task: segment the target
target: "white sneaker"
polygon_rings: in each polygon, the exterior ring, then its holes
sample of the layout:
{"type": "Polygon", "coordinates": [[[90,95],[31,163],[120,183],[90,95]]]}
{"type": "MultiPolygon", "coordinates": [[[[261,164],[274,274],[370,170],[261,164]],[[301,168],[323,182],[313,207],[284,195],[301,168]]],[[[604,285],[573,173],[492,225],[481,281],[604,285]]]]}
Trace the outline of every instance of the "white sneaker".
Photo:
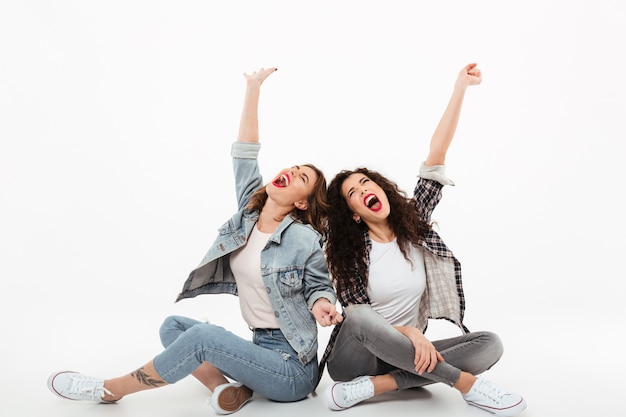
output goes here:
{"type": "Polygon", "coordinates": [[[251,389],[239,383],[228,383],[217,386],[210,399],[210,403],[218,415],[219,414],[230,414],[237,411],[252,398],[253,392],[251,389]]]}
{"type": "Polygon", "coordinates": [[[336,411],[347,409],[360,402],[373,397],[374,395],[374,387],[370,376],[362,376],[351,381],[334,383],[326,388],[325,395],[326,401],[329,408],[336,411]]]}
{"type": "Polygon", "coordinates": [[[514,416],[522,412],[526,409],[527,405],[525,401],[520,395],[503,391],[498,388],[488,381],[479,376],[469,392],[463,395],[464,400],[469,404],[491,413],[497,416],[514,416]]]}
{"type": "Polygon", "coordinates": [[[97,378],[86,376],[76,372],[70,371],[59,371],[50,375],[47,384],[51,392],[62,398],[73,400],[77,400],[103,402],[109,402],[102,399],[105,394],[113,395],[104,386],[104,379],[97,378]]]}

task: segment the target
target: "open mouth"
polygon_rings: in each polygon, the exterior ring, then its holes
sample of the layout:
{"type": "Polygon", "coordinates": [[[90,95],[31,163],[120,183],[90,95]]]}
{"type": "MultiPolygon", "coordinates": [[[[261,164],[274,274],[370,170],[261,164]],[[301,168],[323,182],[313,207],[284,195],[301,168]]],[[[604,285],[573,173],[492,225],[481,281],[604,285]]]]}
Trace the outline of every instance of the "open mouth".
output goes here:
{"type": "Polygon", "coordinates": [[[376,195],[372,194],[368,194],[363,200],[366,207],[367,207],[371,210],[377,212],[377,211],[381,210],[382,206],[381,202],[376,195]]]}
{"type": "Polygon", "coordinates": [[[280,175],[272,182],[273,185],[277,187],[282,188],[289,186],[291,180],[288,174],[284,173],[280,175]]]}

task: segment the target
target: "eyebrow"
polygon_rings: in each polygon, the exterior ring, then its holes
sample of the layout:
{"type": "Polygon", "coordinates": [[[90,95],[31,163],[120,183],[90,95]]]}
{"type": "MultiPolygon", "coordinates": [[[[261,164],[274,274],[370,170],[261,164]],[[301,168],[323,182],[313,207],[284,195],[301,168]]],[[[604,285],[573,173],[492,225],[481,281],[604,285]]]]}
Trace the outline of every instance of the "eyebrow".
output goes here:
{"type": "MultiPolygon", "coordinates": [[[[359,179],[358,183],[361,184],[367,179],[369,179],[370,178],[365,175],[359,179]]],[[[350,196],[350,192],[351,194],[352,190],[353,192],[355,187],[352,187],[347,191],[346,195],[349,196],[350,196]]]]}
{"type": "MultiPolygon", "coordinates": [[[[300,175],[301,176],[304,178],[306,183],[308,183],[310,181],[308,176],[305,172],[301,172],[300,175]]],[[[301,169],[299,165],[294,165],[294,169],[295,168],[299,171],[301,171],[301,169]]]]}

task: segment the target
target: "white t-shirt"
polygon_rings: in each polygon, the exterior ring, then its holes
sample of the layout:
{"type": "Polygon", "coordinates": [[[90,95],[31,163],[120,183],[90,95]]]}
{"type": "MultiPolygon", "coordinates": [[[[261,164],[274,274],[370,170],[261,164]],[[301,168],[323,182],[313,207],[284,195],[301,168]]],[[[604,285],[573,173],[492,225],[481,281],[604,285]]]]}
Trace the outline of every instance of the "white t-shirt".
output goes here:
{"type": "Polygon", "coordinates": [[[250,328],[279,328],[266,288],[261,276],[260,255],[272,234],[259,231],[256,224],[246,244],[231,254],[230,265],[237,284],[239,302],[242,316],[250,328]]]}
{"type": "Polygon", "coordinates": [[[372,307],[376,311],[390,323],[395,326],[417,326],[419,302],[426,285],[426,279],[424,261],[421,249],[411,246],[410,256],[412,263],[405,259],[395,239],[391,242],[387,243],[372,241],[372,247],[370,253],[370,262],[368,284],[368,294],[372,307]]]}

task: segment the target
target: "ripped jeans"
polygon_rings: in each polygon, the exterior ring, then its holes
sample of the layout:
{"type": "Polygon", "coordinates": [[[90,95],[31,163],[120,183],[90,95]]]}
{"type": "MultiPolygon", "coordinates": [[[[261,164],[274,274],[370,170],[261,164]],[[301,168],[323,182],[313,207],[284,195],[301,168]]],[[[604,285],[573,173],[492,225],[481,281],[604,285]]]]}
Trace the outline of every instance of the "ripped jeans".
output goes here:
{"type": "Polygon", "coordinates": [[[301,363],[296,352],[279,329],[260,329],[253,331],[252,341],[246,340],[219,326],[180,316],[171,316],[166,318],[160,329],[160,337],[165,350],[154,358],[154,366],[160,377],[171,385],[189,375],[205,361],[216,367],[227,377],[248,387],[260,395],[271,400],[283,402],[298,401],[308,396],[316,387],[318,372],[318,360],[314,358],[306,364],[301,363]]]}
{"type": "Polygon", "coordinates": [[[363,375],[373,375],[391,374],[400,390],[428,385],[439,381],[453,387],[459,378],[461,370],[477,375],[489,369],[499,360],[503,353],[503,348],[500,338],[494,333],[485,331],[468,333],[457,337],[433,341],[431,342],[444,358],[446,362],[439,362],[431,373],[425,372],[421,375],[416,374],[414,362],[415,350],[411,342],[368,305],[351,305],[344,309],[345,316],[334,346],[327,363],[330,377],[336,381],[348,381],[363,375]]]}

